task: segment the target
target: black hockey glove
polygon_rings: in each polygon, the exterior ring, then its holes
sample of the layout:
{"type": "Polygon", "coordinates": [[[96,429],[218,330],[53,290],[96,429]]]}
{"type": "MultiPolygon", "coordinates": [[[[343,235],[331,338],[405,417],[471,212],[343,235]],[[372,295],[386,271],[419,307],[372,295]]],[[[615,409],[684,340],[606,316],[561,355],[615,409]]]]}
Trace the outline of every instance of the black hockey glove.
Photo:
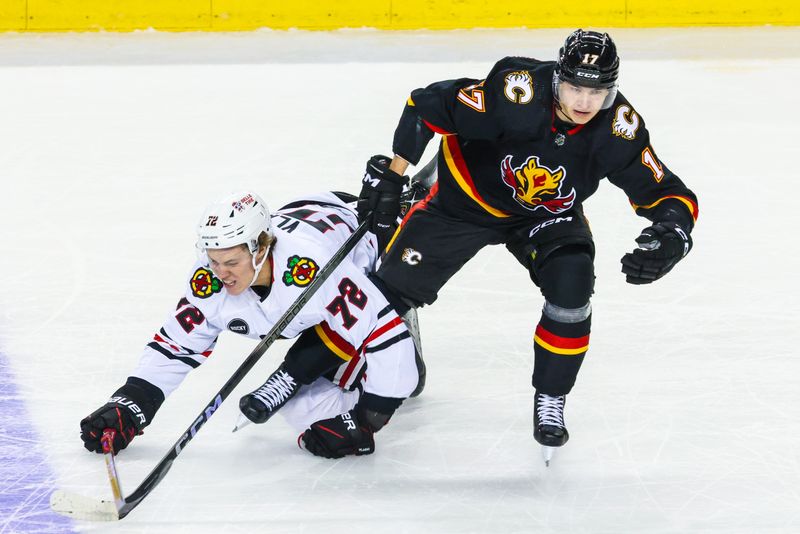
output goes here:
{"type": "Polygon", "coordinates": [[[371,213],[370,229],[378,238],[379,249],[383,250],[394,232],[401,209],[400,198],[403,188],[408,182],[408,177],[400,175],[388,168],[392,159],[382,155],[377,155],[370,158],[367,164],[357,205],[359,219],[363,221],[371,213]]]}
{"type": "Polygon", "coordinates": [[[355,408],[347,413],[341,414],[335,417],[315,422],[298,439],[298,445],[317,456],[334,459],[341,458],[348,455],[365,455],[373,453],[375,449],[373,433],[370,429],[359,423],[355,408]]]}
{"type": "Polygon", "coordinates": [[[163,401],[163,394],[158,388],[140,379],[131,379],[114,393],[107,403],[80,421],[81,437],[87,450],[103,454],[102,437],[107,429],[110,435],[113,455],[127,447],[136,435],[142,434],[142,429],[149,424],[156,411],[163,401]],[[138,382],[146,384],[143,388],[138,382]],[[133,384],[130,380],[136,380],[133,384]]]}
{"type": "Polygon", "coordinates": [[[632,252],[624,255],[621,260],[622,266],[622,271],[626,276],[626,282],[633,284],[645,284],[650,283],[662,277],[672,269],[692,248],[692,239],[688,232],[672,221],[654,224],[644,229],[636,240],[639,247],[632,252]]]}

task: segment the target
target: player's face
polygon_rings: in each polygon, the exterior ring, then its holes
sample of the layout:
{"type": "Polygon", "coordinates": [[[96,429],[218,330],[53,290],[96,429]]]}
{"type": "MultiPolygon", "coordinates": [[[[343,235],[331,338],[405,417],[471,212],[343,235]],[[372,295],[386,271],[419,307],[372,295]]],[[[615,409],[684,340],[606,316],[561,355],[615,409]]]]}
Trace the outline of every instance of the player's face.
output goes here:
{"type": "Polygon", "coordinates": [[[559,85],[559,97],[560,105],[557,109],[557,113],[561,119],[577,124],[585,124],[595,117],[601,109],[609,90],[604,88],[593,88],[574,85],[570,83],[562,81],[559,85]]]}
{"type": "Polygon", "coordinates": [[[248,289],[253,278],[255,271],[252,262],[252,257],[247,248],[240,246],[224,249],[208,249],[207,253],[212,271],[222,281],[227,292],[232,295],[238,295],[248,289]]]}

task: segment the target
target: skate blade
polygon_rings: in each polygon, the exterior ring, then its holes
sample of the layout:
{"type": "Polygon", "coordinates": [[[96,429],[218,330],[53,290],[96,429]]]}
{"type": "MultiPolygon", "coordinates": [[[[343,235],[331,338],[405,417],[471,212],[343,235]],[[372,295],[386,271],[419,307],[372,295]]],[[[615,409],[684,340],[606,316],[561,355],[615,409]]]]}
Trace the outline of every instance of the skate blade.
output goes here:
{"type": "Polygon", "coordinates": [[[549,467],[551,461],[557,448],[548,446],[542,446],[542,454],[546,467],[549,467]]]}
{"type": "Polygon", "coordinates": [[[237,421],[232,431],[234,433],[240,430],[251,423],[251,422],[244,414],[240,413],[237,419],[237,421]]]}

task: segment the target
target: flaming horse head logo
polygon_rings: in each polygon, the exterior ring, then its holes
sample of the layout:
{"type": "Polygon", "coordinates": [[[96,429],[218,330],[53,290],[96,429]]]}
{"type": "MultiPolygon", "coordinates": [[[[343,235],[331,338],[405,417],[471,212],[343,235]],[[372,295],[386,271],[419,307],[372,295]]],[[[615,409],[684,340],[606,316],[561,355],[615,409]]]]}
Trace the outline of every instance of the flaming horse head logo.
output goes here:
{"type": "Polygon", "coordinates": [[[553,214],[560,213],[569,209],[573,206],[576,195],[574,188],[566,195],[562,196],[560,192],[562,181],[566,174],[565,169],[560,165],[556,171],[539,164],[538,156],[530,156],[522,166],[515,168],[511,164],[512,156],[508,155],[504,159],[501,165],[501,173],[503,182],[513,190],[513,197],[523,207],[532,211],[542,208],[553,214]]]}

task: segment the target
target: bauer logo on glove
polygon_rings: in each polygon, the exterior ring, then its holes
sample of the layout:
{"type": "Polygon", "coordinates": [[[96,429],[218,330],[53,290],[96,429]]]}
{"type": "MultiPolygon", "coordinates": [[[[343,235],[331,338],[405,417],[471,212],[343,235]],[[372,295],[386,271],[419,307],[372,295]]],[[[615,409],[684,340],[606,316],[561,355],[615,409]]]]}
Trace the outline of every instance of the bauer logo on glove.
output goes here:
{"type": "Polygon", "coordinates": [[[333,459],[337,459],[349,455],[359,456],[374,453],[375,445],[373,432],[366,427],[359,425],[355,409],[332,418],[314,422],[298,439],[298,445],[317,456],[333,459]]]}

